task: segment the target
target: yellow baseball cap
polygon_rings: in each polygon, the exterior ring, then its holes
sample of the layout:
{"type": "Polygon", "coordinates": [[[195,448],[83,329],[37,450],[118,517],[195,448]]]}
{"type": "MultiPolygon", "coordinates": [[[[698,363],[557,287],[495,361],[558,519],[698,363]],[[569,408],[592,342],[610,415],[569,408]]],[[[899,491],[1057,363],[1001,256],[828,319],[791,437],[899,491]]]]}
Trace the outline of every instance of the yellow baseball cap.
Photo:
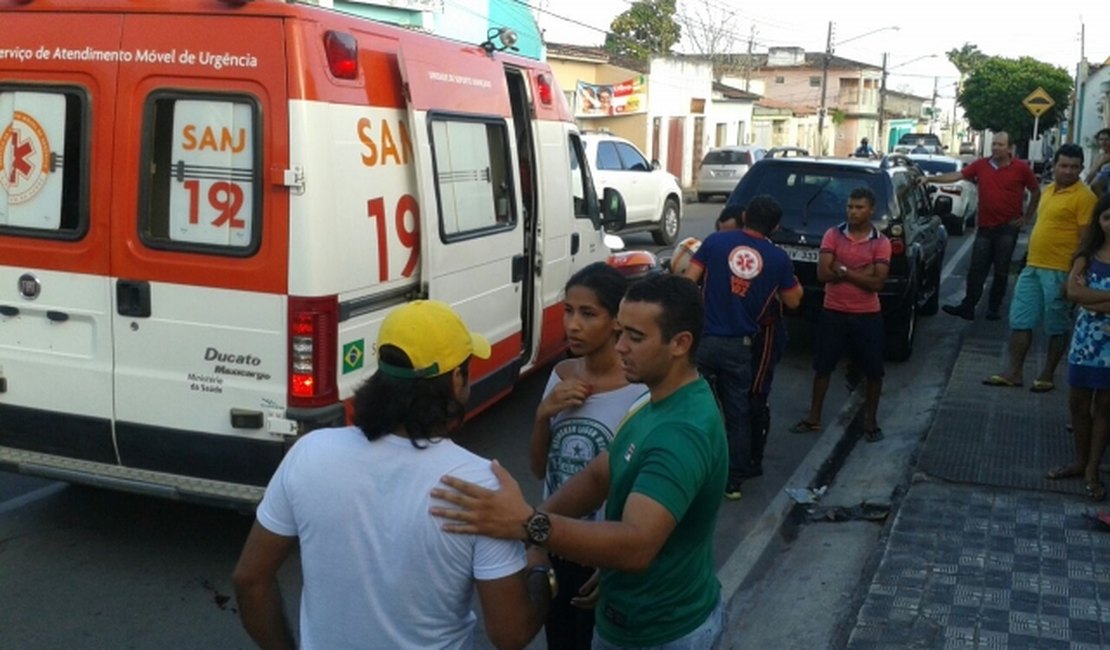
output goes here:
{"type": "Polygon", "coordinates": [[[395,377],[412,378],[427,378],[439,376],[456,368],[472,355],[485,360],[491,356],[491,346],[484,336],[471,332],[457,313],[448,304],[435,300],[419,300],[406,303],[390,313],[383,322],[378,336],[377,347],[379,351],[383,345],[392,345],[405,352],[413,364],[413,368],[403,368],[381,362],[379,353],[378,368],[384,373],[395,377]]]}

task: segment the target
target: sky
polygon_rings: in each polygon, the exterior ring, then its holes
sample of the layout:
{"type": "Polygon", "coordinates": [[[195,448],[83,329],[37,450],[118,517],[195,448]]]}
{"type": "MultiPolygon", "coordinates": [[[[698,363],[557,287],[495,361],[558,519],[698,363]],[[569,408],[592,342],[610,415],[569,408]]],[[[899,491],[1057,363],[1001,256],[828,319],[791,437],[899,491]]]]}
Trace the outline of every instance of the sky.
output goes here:
{"type": "MultiPolygon", "coordinates": [[[[970,42],[987,55],[1014,58],[1027,56],[1064,68],[1074,77],[1081,54],[1080,27],[1085,24],[1085,56],[1091,63],[1101,63],[1110,58],[1110,3],[1106,0],[1072,0],[1056,3],[1040,3],[1041,9],[1032,10],[1033,3],[1003,3],[992,0],[933,0],[923,3],[903,3],[904,9],[893,11],[897,3],[866,0],[839,2],[807,0],[679,0],[679,10],[693,17],[695,23],[727,24],[735,35],[734,51],[745,52],[751,27],[755,27],[755,52],[766,52],[768,47],[795,46],[811,51],[824,50],[830,20],[834,23],[835,54],[880,67],[883,53],[888,53],[888,88],[927,97],[932,94],[935,79],[939,98],[954,98],[958,73],[943,54],[970,42]]],[[[612,20],[628,8],[632,0],[529,0],[530,5],[540,8],[539,23],[547,42],[600,45],[612,20]]],[[[684,46],[677,51],[694,51],[684,46]]]]}

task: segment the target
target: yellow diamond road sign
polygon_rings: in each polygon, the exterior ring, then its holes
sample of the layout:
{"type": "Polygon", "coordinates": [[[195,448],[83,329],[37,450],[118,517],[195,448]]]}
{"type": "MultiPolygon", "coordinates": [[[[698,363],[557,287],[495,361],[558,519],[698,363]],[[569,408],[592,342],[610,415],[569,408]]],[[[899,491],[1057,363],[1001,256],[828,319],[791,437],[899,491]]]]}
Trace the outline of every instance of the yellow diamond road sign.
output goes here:
{"type": "Polygon", "coordinates": [[[1054,101],[1042,87],[1039,87],[1024,99],[1022,103],[1030,112],[1034,117],[1038,117],[1055,105],[1054,101]]]}

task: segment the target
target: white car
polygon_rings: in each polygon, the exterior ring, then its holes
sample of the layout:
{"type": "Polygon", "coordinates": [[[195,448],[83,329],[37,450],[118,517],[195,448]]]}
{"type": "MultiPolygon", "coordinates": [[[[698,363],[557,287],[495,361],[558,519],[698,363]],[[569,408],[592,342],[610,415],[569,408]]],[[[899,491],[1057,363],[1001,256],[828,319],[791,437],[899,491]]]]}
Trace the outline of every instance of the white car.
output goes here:
{"type": "MultiPolygon", "coordinates": [[[[976,215],[978,200],[977,187],[974,183],[964,180],[947,184],[937,184],[938,196],[949,196],[952,200],[952,216],[945,220],[945,228],[954,236],[962,235],[966,226],[972,224],[976,215]]],[[[963,160],[944,155],[926,154],[908,154],[908,158],[928,176],[958,171],[968,164],[963,160]]]]}
{"type": "Polygon", "coordinates": [[[607,187],[619,191],[626,205],[626,224],[621,233],[650,231],[658,245],[673,245],[678,237],[682,213],[682,192],[677,180],[671,173],[658,169],[658,163],[649,161],[631,142],[607,133],[582,133],[582,140],[591,172],[599,197],[607,187]]]}
{"type": "Polygon", "coordinates": [[[727,199],[743,176],[753,164],[763,158],[765,152],[763,148],[752,146],[728,146],[711,149],[705,154],[695,180],[695,190],[698,202],[705,202],[710,195],[721,194],[727,199]]]}

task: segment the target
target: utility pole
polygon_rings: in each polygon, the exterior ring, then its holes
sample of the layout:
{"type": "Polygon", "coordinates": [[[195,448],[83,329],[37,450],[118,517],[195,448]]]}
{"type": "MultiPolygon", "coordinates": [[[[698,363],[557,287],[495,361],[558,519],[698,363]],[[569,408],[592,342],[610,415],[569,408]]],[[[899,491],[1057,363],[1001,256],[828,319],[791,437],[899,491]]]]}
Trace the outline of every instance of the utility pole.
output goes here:
{"type": "Polygon", "coordinates": [[[931,103],[930,113],[929,132],[930,134],[934,133],[934,129],[936,120],[936,107],[938,95],[938,77],[934,76],[934,85],[931,103]]]}
{"type": "Polygon", "coordinates": [[[823,134],[826,108],[827,77],[832,54],[833,44],[833,22],[829,20],[826,47],[823,57],[821,86],[820,105],[818,113],[818,129],[819,151],[820,155],[825,155],[825,142],[823,134]]]}
{"type": "Polygon", "coordinates": [[[884,135],[884,125],[885,103],[887,76],[888,53],[884,52],[882,56],[882,71],[880,88],[879,93],[878,120],[878,146],[881,147],[880,151],[884,154],[889,151],[889,146],[888,139],[884,135]]]}
{"type": "Polygon", "coordinates": [[[754,23],[750,27],[747,52],[747,56],[745,60],[745,84],[744,89],[746,92],[750,92],[750,85],[752,70],[754,66],[752,59],[753,54],[754,38],[756,33],[756,29],[754,23]]]}
{"type": "Polygon", "coordinates": [[[1074,100],[1072,105],[1071,120],[1067,141],[1071,143],[1081,143],[1082,105],[1084,98],[1087,74],[1085,58],[1085,25],[1081,18],[1080,41],[1080,59],[1077,64],[1075,84],[1073,94],[1074,100]]]}

